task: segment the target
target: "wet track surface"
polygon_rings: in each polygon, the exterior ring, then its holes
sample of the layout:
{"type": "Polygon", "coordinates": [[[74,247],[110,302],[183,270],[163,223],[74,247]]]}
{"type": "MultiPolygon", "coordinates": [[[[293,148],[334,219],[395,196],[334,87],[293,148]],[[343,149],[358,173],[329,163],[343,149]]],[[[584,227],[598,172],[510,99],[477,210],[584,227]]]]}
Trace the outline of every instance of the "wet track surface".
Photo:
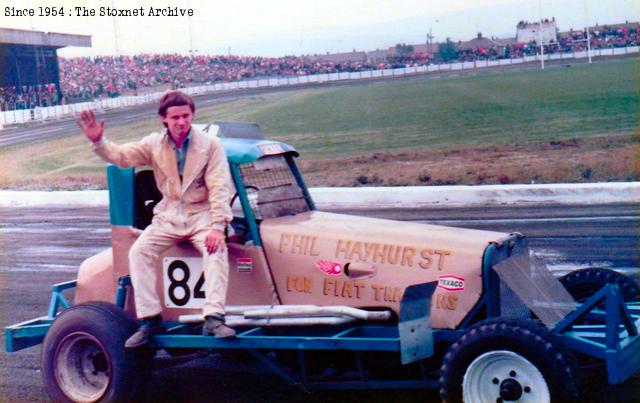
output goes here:
{"type": "MultiPolygon", "coordinates": [[[[399,213],[391,211],[368,211],[367,215],[413,221],[508,232],[520,232],[528,236],[530,247],[558,274],[581,267],[598,266],[610,267],[629,274],[639,281],[640,210],[637,205],[593,206],[502,207],[418,210],[399,213]]],[[[41,209],[3,208],[0,212],[0,323],[2,327],[45,314],[50,295],[50,286],[57,282],[74,279],[78,265],[86,258],[110,246],[110,235],[107,208],[69,208],[41,209]]],[[[238,367],[213,355],[175,367],[156,370],[149,386],[149,401],[274,401],[310,400],[315,401],[439,401],[436,391],[363,391],[319,392],[311,395],[287,385],[284,381],[262,373],[254,367],[238,367]]],[[[39,370],[39,346],[13,354],[4,353],[4,334],[0,341],[0,401],[47,401],[39,370]]],[[[640,380],[636,377],[622,385],[596,388],[589,401],[632,401],[638,399],[640,380]]]]}

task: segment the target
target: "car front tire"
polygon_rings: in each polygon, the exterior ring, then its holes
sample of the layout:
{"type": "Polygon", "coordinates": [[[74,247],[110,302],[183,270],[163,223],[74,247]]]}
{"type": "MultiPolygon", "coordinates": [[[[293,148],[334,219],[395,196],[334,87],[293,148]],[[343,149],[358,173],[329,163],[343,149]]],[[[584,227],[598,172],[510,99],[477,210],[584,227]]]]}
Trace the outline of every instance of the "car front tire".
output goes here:
{"type": "Polygon", "coordinates": [[[132,401],[139,397],[150,372],[150,367],[147,362],[148,352],[123,348],[125,341],[137,328],[136,322],[125,312],[116,306],[105,302],[90,302],[74,306],[64,311],[55,319],[44,340],[41,361],[44,384],[51,399],[56,402],[99,402],[132,401]]]}

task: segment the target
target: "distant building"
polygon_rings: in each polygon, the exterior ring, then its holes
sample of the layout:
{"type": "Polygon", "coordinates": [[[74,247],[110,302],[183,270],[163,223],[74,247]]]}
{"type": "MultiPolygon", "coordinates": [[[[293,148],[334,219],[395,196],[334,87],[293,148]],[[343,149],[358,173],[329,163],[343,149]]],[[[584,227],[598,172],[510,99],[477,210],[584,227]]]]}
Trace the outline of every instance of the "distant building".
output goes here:
{"type": "Polygon", "coordinates": [[[510,38],[498,38],[494,39],[495,42],[500,44],[500,45],[505,47],[511,45],[516,45],[518,42],[515,36],[510,38]]]}
{"type": "MultiPolygon", "coordinates": [[[[373,62],[377,63],[386,61],[388,56],[389,56],[389,49],[385,49],[381,50],[379,49],[374,50],[376,51],[372,51],[366,52],[366,58],[367,62],[373,62]]],[[[394,51],[395,53],[395,48],[394,51]]]]}
{"type": "Polygon", "coordinates": [[[482,33],[478,32],[477,37],[471,40],[463,42],[459,42],[457,46],[459,50],[463,51],[466,50],[471,50],[481,48],[488,49],[494,47],[500,48],[505,46],[501,41],[488,38],[482,36],[482,33]]]}
{"type": "Polygon", "coordinates": [[[367,54],[363,51],[359,51],[359,52],[354,49],[352,52],[340,53],[329,53],[322,55],[316,55],[309,57],[313,60],[322,62],[329,61],[338,63],[347,62],[363,62],[367,60],[367,54]]]}
{"type": "Polygon", "coordinates": [[[516,38],[518,43],[540,42],[542,35],[542,41],[544,44],[557,43],[558,39],[558,30],[555,17],[550,20],[546,19],[542,22],[532,22],[520,21],[517,25],[517,31],[516,38]]]}
{"type": "Polygon", "coordinates": [[[433,43],[429,44],[417,44],[413,45],[414,49],[414,53],[422,53],[430,55],[437,54],[439,50],[439,43],[433,43]]]}
{"type": "MultiPolygon", "coordinates": [[[[391,58],[399,56],[398,50],[393,46],[386,49],[377,49],[373,51],[366,52],[367,62],[384,62],[391,58]]],[[[438,53],[439,43],[427,44],[422,43],[420,44],[412,44],[413,50],[413,54],[425,54],[430,56],[438,53]]]]}

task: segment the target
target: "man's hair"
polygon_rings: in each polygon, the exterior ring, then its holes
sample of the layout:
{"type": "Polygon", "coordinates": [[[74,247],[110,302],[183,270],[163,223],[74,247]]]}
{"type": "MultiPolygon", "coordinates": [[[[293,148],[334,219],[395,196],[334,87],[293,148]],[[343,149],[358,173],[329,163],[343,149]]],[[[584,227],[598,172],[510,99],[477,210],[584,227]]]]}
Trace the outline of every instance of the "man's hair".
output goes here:
{"type": "Polygon", "coordinates": [[[195,104],[192,98],[188,95],[182,92],[178,91],[172,91],[168,92],[162,96],[159,102],[158,114],[163,117],[166,117],[167,109],[174,106],[184,106],[188,105],[193,113],[195,113],[195,104]]]}

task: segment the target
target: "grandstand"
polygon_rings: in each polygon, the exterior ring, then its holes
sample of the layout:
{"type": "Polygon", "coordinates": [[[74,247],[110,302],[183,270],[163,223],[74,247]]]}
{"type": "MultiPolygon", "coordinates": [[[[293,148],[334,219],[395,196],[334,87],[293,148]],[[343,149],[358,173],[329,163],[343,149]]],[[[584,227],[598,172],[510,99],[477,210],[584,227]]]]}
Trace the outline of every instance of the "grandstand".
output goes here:
{"type": "Polygon", "coordinates": [[[14,29],[0,28],[0,69],[2,73],[0,77],[0,110],[19,109],[27,109],[37,105],[53,105],[58,104],[62,93],[60,83],[57,55],[57,49],[68,46],[76,46],[91,47],[91,36],[43,32],[14,29]]]}

